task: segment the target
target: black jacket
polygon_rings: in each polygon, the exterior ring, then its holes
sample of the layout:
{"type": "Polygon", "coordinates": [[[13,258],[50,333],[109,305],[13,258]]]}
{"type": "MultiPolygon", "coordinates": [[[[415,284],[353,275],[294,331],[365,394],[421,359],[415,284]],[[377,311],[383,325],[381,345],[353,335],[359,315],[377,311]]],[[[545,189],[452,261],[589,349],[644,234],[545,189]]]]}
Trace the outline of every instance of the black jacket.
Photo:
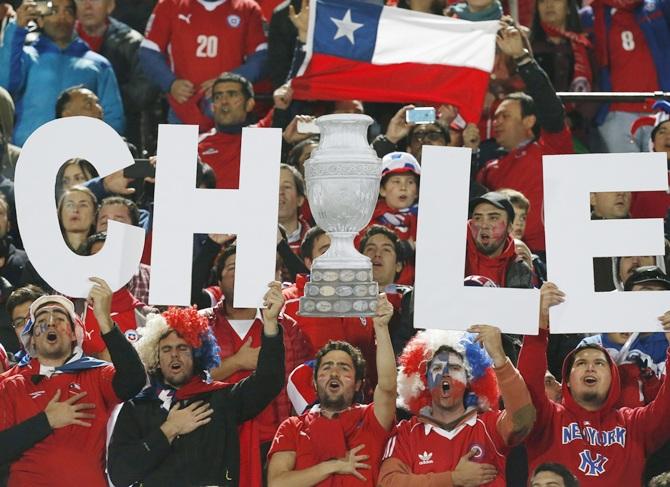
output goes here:
{"type": "MultiPolygon", "coordinates": [[[[182,402],[182,406],[198,400],[208,401],[214,411],[210,422],[188,434],[178,437],[170,444],[160,428],[169,413],[161,407],[162,402],[156,398],[134,399],[124,405],[117,419],[108,450],[108,469],[112,482],[117,486],[140,485],[144,487],[187,487],[207,485],[226,486],[237,486],[239,482],[240,451],[238,433],[239,424],[254,417],[264,409],[280,391],[284,383],[284,353],[282,332],[273,337],[263,336],[257,369],[251,376],[231,386],[197,395],[182,402]]],[[[259,454],[250,448],[245,454],[259,454]]]]}
{"type": "Polygon", "coordinates": [[[290,69],[292,65],[297,39],[298,32],[289,17],[289,5],[293,5],[297,14],[300,10],[301,4],[300,0],[286,0],[276,7],[270,20],[268,36],[268,59],[272,60],[270,64],[270,75],[273,87],[275,89],[283,84],[288,80],[290,69]]]}
{"type": "Polygon", "coordinates": [[[158,96],[158,91],[154,84],[149,80],[141,69],[138,56],[138,49],[143,39],[142,35],[125,24],[115,19],[110,17],[108,30],[105,32],[100,54],[109,60],[113,67],[124,103],[124,109],[126,113],[137,112],[148,107],[153,100],[158,96]]]}
{"type": "Polygon", "coordinates": [[[141,68],[138,55],[139,46],[143,39],[142,35],[125,24],[109,16],[109,26],[104,35],[103,42],[99,53],[109,60],[113,67],[121,93],[126,119],[126,136],[129,142],[139,148],[143,147],[141,131],[142,133],[141,115],[143,111],[150,110],[158,98],[160,92],[158,87],[150,81],[141,68]]]}

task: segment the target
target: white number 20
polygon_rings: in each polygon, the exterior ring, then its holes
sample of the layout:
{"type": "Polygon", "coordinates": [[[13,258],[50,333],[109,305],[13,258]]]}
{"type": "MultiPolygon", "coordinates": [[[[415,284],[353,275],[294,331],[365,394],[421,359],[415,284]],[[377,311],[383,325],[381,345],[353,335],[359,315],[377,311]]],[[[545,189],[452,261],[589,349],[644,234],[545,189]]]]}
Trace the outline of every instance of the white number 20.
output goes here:
{"type": "Polygon", "coordinates": [[[198,46],[196,50],[196,56],[202,58],[211,58],[216,57],[218,49],[218,37],[214,36],[198,35],[197,40],[198,46]]]}

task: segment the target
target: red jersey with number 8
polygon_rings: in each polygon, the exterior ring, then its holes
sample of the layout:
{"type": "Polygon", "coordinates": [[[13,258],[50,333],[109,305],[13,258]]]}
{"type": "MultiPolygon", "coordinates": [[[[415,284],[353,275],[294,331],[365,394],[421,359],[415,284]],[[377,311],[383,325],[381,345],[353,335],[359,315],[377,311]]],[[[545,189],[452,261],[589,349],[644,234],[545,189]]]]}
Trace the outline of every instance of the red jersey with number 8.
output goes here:
{"type": "MultiPolygon", "coordinates": [[[[618,92],[651,92],[659,90],[655,64],[643,33],[639,26],[635,17],[635,13],[629,10],[619,9],[613,12],[608,41],[610,60],[612,90],[618,92]]],[[[611,110],[624,111],[643,111],[642,103],[616,103],[611,105],[611,110]]]]}

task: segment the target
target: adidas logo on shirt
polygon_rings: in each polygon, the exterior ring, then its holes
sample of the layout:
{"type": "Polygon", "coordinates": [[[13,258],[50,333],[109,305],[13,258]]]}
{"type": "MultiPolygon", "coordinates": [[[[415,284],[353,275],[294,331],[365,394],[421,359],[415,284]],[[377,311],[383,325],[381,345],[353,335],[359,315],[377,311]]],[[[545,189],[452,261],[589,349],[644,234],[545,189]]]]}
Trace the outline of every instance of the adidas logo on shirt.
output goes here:
{"type": "Polygon", "coordinates": [[[419,465],[424,465],[433,464],[432,455],[434,453],[423,451],[425,452],[419,454],[418,456],[419,460],[419,465]]]}

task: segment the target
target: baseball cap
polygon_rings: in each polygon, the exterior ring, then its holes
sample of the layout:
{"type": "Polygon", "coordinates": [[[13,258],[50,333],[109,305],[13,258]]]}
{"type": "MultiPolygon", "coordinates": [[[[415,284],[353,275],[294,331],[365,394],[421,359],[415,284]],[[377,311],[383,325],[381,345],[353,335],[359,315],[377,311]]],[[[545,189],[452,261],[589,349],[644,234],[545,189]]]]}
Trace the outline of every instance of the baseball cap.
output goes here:
{"type": "Polygon", "coordinates": [[[414,156],[406,152],[402,152],[396,151],[397,152],[392,152],[384,156],[382,160],[382,177],[383,177],[389,174],[394,174],[410,172],[420,176],[421,170],[419,163],[414,156]]]}
{"type": "Polygon", "coordinates": [[[508,223],[513,223],[515,216],[514,207],[507,196],[501,193],[493,191],[495,192],[489,192],[481,196],[470,201],[470,215],[480,203],[488,203],[499,209],[506,211],[508,218],[508,223]]]}
{"type": "Polygon", "coordinates": [[[636,284],[651,283],[659,283],[663,285],[666,290],[670,290],[670,278],[657,266],[643,266],[635,269],[625,282],[624,287],[624,291],[630,291],[636,284]]]}

